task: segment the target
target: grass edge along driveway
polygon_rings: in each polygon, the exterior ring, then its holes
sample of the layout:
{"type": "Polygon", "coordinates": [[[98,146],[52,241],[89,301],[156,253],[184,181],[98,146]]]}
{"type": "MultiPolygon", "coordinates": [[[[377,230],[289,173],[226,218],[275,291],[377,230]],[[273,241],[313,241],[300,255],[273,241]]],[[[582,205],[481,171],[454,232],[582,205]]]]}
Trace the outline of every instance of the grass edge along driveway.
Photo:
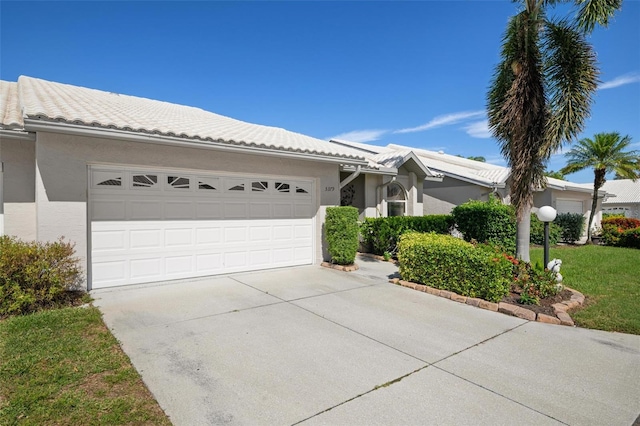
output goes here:
{"type": "Polygon", "coordinates": [[[89,424],[112,425],[150,424],[159,425],[171,425],[169,420],[148,390],[113,336],[104,324],[99,310],[95,307],[81,308],[76,307],[51,310],[24,316],[13,317],[0,321],[0,425],[28,424],[39,425],[47,424],[66,425],[89,424]]]}

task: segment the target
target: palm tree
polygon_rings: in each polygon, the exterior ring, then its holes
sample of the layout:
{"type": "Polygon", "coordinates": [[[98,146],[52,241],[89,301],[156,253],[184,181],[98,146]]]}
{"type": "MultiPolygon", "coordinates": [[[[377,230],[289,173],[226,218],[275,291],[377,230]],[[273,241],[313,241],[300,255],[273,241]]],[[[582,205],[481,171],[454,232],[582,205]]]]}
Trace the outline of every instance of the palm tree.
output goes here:
{"type": "Polygon", "coordinates": [[[640,176],[640,151],[626,151],[632,139],[628,136],[621,137],[619,133],[597,133],[593,139],[585,138],[579,141],[577,145],[564,155],[568,158],[567,163],[560,173],[569,174],[589,168],[594,168],[594,187],[591,211],[588,223],[587,242],[591,243],[591,227],[596,210],[598,190],[606,183],[606,174],[613,172],[626,179],[637,180],[640,176]]]}
{"type": "Polygon", "coordinates": [[[598,71],[595,54],[585,37],[597,24],[607,25],[614,12],[621,7],[622,0],[513,0],[521,4],[519,12],[509,20],[503,39],[501,62],[497,65],[488,95],[488,114],[490,131],[497,140],[511,170],[510,181],[511,203],[516,207],[517,229],[517,257],[529,262],[530,213],[533,203],[533,190],[546,186],[544,171],[547,160],[564,144],[571,142],[583,130],[598,83],[598,71]],[[559,3],[573,3],[579,8],[574,19],[554,20],[547,18],[546,11],[559,3]]]}

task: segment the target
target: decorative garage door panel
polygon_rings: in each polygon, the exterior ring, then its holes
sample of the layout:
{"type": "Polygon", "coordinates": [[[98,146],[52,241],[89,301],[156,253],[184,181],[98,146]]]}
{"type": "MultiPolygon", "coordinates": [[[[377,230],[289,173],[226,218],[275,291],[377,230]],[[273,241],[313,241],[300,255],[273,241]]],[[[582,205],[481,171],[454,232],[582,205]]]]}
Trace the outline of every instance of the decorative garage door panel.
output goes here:
{"type": "Polygon", "coordinates": [[[206,176],[177,172],[91,168],[90,203],[92,249],[92,288],[97,288],[297,265],[312,264],[314,241],[314,206],[312,182],[287,179],[240,178],[235,176],[206,176]]]}

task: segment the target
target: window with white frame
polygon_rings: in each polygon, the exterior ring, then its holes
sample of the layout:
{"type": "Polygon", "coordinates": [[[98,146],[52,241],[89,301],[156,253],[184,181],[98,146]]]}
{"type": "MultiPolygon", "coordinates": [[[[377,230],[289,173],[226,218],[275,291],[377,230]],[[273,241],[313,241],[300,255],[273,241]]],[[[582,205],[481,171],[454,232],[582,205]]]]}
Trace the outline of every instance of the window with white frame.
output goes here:
{"type": "Polygon", "coordinates": [[[406,195],[404,189],[399,183],[393,182],[387,186],[387,192],[386,196],[387,206],[387,216],[404,216],[406,213],[406,195]]]}

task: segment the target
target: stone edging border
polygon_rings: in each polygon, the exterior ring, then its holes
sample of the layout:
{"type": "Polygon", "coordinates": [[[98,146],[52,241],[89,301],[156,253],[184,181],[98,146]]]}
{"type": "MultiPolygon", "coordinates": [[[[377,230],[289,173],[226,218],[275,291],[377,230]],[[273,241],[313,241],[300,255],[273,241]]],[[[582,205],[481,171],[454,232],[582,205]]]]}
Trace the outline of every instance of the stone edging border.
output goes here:
{"type": "Polygon", "coordinates": [[[552,316],[540,313],[537,314],[533,311],[520,306],[503,302],[495,303],[476,298],[466,297],[450,291],[437,289],[421,284],[406,281],[395,278],[388,281],[392,283],[455,301],[476,307],[517,317],[530,321],[535,321],[552,324],[571,326],[575,326],[574,322],[567,312],[567,310],[583,305],[585,298],[583,294],[567,287],[564,287],[572,293],[571,298],[562,302],[553,305],[555,316],[552,316]]]}
{"type": "Polygon", "coordinates": [[[358,265],[354,263],[355,264],[347,265],[341,265],[335,264],[328,262],[323,262],[322,261],[321,266],[346,272],[351,272],[359,269],[358,265]]]}

